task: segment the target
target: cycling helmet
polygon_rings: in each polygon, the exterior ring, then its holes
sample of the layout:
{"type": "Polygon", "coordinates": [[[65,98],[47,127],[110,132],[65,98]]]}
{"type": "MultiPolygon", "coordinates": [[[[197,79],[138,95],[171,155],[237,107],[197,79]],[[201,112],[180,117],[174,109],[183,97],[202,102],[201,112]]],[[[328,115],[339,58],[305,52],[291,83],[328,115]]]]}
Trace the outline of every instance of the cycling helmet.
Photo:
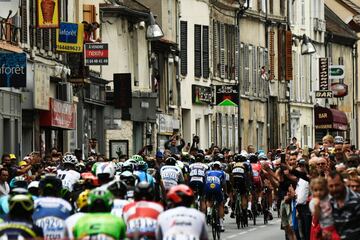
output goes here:
{"type": "Polygon", "coordinates": [[[9,185],[11,189],[12,188],[22,188],[27,189],[28,185],[27,182],[23,176],[17,176],[15,177],[11,180],[9,185]]]}
{"type": "Polygon", "coordinates": [[[53,175],[47,174],[49,175],[45,175],[44,178],[41,179],[39,183],[39,188],[41,191],[43,196],[57,196],[59,195],[62,188],[62,181],[54,175],[53,175]]]}
{"type": "Polygon", "coordinates": [[[57,174],[57,167],[53,166],[49,166],[44,169],[45,174],[57,174]]]}
{"type": "Polygon", "coordinates": [[[215,166],[216,168],[216,166],[221,169],[222,165],[221,162],[217,161],[216,161],[211,164],[213,169],[215,166]]]}
{"type": "Polygon", "coordinates": [[[111,162],[102,162],[98,164],[96,168],[96,175],[98,178],[107,177],[111,179],[113,179],[115,174],[115,168],[113,163],[111,162]]]}
{"type": "Polygon", "coordinates": [[[10,196],[8,200],[9,210],[9,215],[13,217],[20,216],[24,216],[24,214],[31,216],[32,213],[34,209],[34,202],[30,194],[15,194],[10,196]]]}
{"type": "Polygon", "coordinates": [[[76,208],[78,212],[83,211],[86,206],[87,208],[88,204],[88,199],[90,191],[90,189],[89,191],[88,189],[80,193],[75,203],[76,208]]]}
{"type": "Polygon", "coordinates": [[[169,157],[165,160],[165,164],[168,165],[170,165],[175,166],[177,161],[174,157],[169,157]]]}
{"type": "Polygon", "coordinates": [[[98,187],[90,191],[87,202],[89,207],[90,211],[95,212],[109,212],[111,209],[113,205],[113,200],[114,198],[111,192],[105,188],[98,187]]]}
{"type": "Polygon", "coordinates": [[[28,190],[32,188],[39,188],[39,181],[34,181],[30,182],[30,184],[28,186],[28,190]]]}
{"type": "Polygon", "coordinates": [[[224,155],[220,153],[214,156],[214,161],[221,161],[219,162],[224,161],[224,155]]]}
{"type": "Polygon", "coordinates": [[[86,169],[86,167],[84,163],[82,162],[81,162],[77,164],[76,167],[76,171],[80,172],[81,173],[85,171],[86,169]]]}
{"type": "Polygon", "coordinates": [[[120,176],[120,179],[124,181],[128,186],[135,186],[136,180],[137,180],[136,176],[134,176],[132,172],[128,171],[124,171],[126,172],[122,172],[120,176]]]}
{"type": "Polygon", "coordinates": [[[261,153],[258,155],[258,159],[261,160],[267,160],[268,159],[265,153],[261,153]]]}
{"type": "Polygon", "coordinates": [[[128,171],[133,172],[135,167],[136,161],[135,163],[133,159],[128,159],[130,160],[125,161],[122,166],[122,171],[125,172],[123,171],[128,171]]]}
{"type": "Polygon", "coordinates": [[[150,201],[152,201],[154,197],[154,193],[153,189],[149,183],[145,181],[139,182],[136,186],[134,194],[135,201],[145,200],[150,201]]]}
{"type": "Polygon", "coordinates": [[[212,158],[211,159],[211,155],[205,155],[204,160],[205,163],[209,163],[210,162],[212,158]]]}
{"type": "Polygon", "coordinates": [[[128,187],[126,183],[123,181],[119,179],[117,179],[110,182],[106,185],[106,188],[116,197],[122,197],[126,195],[128,187]]]}
{"type": "Polygon", "coordinates": [[[175,166],[179,167],[182,171],[183,170],[185,165],[184,164],[184,163],[180,161],[176,161],[176,162],[175,166]]]}
{"type": "Polygon", "coordinates": [[[189,186],[182,184],[178,185],[177,185],[170,188],[166,196],[168,200],[169,201],[176,205],[186,206],[188,207],[192,204],[194,195],[193,196],[193,192],[189,186]]]}
{"type": "Polygon", "coordinates": [[[136,162],[143,161],[144,160],[142,156],[138,155],[134,155],[130,158],[132,159],[136,161],[136,162]]]}
{"type": "Polygon", "coordinates": [[[136,168],[138,169],[136,170],[143,171],[147,171],[148,167],[148,166],[147,162],[146,162],[142,160],[143,161],[140,161],[138,162],[136,168]]]}
{"type": "Polygon", "coordinates": [[[258,159],[258,158],[254,153],[250,153],[248,156],[248,158],[251,164],[252,163],[257,163],[258,159]]]}
{"type": "Polygon", "coordinates": [[[78,160],[77,160],[76,156],[75,156],[71,154],[67,154],[69,155],[65,155],[63,158],[63,163],[66,164],[70,164],[74,165],[78,164],[78,160]]]}

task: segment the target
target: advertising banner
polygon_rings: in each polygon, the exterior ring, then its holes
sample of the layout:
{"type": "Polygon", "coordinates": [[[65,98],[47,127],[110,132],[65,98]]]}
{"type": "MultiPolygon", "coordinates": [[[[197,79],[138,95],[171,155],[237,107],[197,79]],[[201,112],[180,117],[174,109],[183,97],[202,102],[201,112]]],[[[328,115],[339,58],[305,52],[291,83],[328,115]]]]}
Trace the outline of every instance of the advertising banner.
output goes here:
{"type": "Polygon", "coordinates": [[[236,85],[220,85],[216,86],[216,105],[221,106],[237,106],[237,105],[239,101],[239,97],[238,86],[236,85]]]}
{"type": "Polygon", "coordinates": [[[88,43],[84,45],[85,50],[84,57],[84,63],[86,66],[93,65],[108,65],[108,44],[106,43],[88,43]]]}
{"type": "Polygon", "coordinates": [[[76,119],[76,109],[74,104],[62,101],[56,99],[50,98],[50,110],[48,111],[43,111],[40,116],[40,126],[45,127],[56,127],[66,129],[75,129],[76,123],[75,125],[76,119]]]}
{"type": "Polygon", "coordinates": [[[24,53],[7,53],[1,52],[0,55],[0,87],[13,87],[17,88],[22,87],[26,87],[26,54],[24,53]]]}
{"type": "Polygon", "coordinates": [[[37,0],[37,27],[40,28],[58,28],[59,26],[59,0],[37,0]]]}
{"type": "Polygon", "coordinates": [[[60,27],[57,31],[57,35],[56,48],[57,51],[66,52],[82,52],[83,50],[83,24],[60,22],[60,27]]]}
{"type": "Polygon", "coordinates": [[[213,98],[212,89],[209,87],[197,85],[192,85],[192,99],[194,104],[211,104],[213,98]]]}

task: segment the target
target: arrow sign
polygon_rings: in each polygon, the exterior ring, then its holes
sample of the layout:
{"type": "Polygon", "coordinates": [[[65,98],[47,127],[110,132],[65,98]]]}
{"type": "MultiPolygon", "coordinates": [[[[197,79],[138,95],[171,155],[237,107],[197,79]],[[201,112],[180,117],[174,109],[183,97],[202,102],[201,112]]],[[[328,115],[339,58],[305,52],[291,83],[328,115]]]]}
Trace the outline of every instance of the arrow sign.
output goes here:
{"type": "Polygon", "coordinates": [[[329,74],[329,78],[332,79],[343,79],[345,75],[344,65],[330,65],[329,74]]]}
{"type": "Polygon", "coordinates": [[[230,106],[234,107],[238,105],[236,104],[232,101],[230,99],[226,99],[224,100],[219,104],[217,105],[220,106],[230,106]]]}

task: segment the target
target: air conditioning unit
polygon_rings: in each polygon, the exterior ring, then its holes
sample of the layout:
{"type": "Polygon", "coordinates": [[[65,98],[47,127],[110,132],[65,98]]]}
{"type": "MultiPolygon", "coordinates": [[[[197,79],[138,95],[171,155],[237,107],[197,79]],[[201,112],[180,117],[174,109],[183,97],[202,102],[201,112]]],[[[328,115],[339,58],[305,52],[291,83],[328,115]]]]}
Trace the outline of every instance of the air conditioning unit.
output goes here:
{"type": "Polygon", "coordinates": [[[68,102],[72,102],[73,100],[73,89],[71,83],[65,82],[59,82],[57,85],[57,91],[56,98],[60,100],[68,102]]]}

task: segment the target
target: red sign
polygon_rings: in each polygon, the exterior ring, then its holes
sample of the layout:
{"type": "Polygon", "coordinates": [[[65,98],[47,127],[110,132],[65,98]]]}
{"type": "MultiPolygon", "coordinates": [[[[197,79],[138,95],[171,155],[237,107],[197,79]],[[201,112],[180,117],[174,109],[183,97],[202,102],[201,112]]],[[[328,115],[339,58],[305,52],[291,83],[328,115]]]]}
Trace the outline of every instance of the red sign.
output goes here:
{"type": "Polygon", "coordinates": [[[106,43],[89,43],[85,44],[85,51],[84,55],[85,65],[108,65],[108,44],[106,43]]]}
{"type": "Polygon", "coordinates": [[[45,127],[55,127],[67,129],[75,129],[76,116],[76,112],[75,105],[70,103],[51,98],[50,99],[50,106],[49,111],[42,111],[40,117],[40,126],[45,127]]]}
{"type": "Polygon", "coordinates": [[[346,84],[338,83],[335,83],[331,84],[331,89],[333,93],[333,96],[336,97],[343,97],[347,95],[348,95],[348,86],[346,84]]]}

